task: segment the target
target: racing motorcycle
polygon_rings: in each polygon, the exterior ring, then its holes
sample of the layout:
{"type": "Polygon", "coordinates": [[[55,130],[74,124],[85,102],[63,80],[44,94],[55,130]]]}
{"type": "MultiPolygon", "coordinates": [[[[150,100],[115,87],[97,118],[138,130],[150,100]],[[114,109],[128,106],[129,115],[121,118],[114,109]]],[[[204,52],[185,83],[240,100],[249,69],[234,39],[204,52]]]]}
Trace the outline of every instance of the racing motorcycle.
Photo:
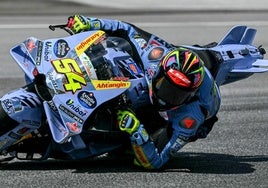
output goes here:
{"type": "MultiPolygon", "coordinates": [[[[59,28],[66,30],[70,35],[65,37],[43,40],[31,37],[11,48],[10,54],[25,74],[26,89],[37,94],[42,99],[45,116],[41,125],[33,122],[26,122],[12,129],[0,125],[0,154],[3,161],[8,161],[15,158],[29,160],[45,160],[49,158],[74,160],[87,158],[113,152],[122,148],[128,148],[129,144],[128,136],[119,130],[116,124],[116,110],[131,105],[135,108],[135,99],[131,94],[145,82],[143,69],[132,57],[132,50],[130,44],[122,38],[110,36],[101,30],[84,32],[77,34],[73,34],[66,25],[52,25],[48,27],[52,30],[59,28]]],[[[183,46],[196,52],[205,63],[219,86],[237,81],[248,77],[255,73],[268,72],[268,60],[263,60],[265,51],[261,46],[257,47],[252,44],[256,33],[255,29],[244,26],[234,26],[220,42],[203,46],[195,45],[187,45],[183,46]]],[[[8,102],[12,102],[14,111],[20,110],[20,105],[14,101],[2,101],[2,105],[7,106],[8,102]]],[[[0,111],[0,123],[5,121],[4,113],[0,111]]],[[[152,128],[151,132],[156,131],[152,128]]]]}

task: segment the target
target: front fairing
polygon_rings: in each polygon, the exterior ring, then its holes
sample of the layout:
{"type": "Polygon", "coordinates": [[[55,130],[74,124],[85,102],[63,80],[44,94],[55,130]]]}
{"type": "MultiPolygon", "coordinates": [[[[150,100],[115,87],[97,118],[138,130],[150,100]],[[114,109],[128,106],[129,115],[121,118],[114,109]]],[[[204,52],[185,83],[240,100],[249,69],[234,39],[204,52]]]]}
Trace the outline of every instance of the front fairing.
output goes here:
{"type": "MultiPolygon", "coordinates": [[[[85,53],[93,46],[100,43],[105,43],[104,48],[107,43],[104,31],[90,31],[58,39],[50,39],[42,41],[34,38],[30,38],[15,47],[11,50],[11,54],[24,72],[29,81],[34,81],[36,73],[46,75],[45,83],[48,91],[52,97],[52,101],[44,101],[44,107],[49,125],[54,139],[58,143],[64,143],[72,136],[81,133],[84,123],[94,110],[103,103],[110,100],[126,91],[131,85],[131,81],[118,70],[113,70],[118,66],[110,67],[114,74],[110,75],[109,70],[105,78],[98,78],[96,70],[92,63],[93,59],[85,53]],[[108,79],[107,75],[112,77],[108,79]]],[[[112,47],[109,52],[103,52],[99,54],[94,53],[94,58],[116,59],[118,55],[130,68],[135,64],[135,69],[128,70],[129,74],[134,74],[133,78],[138,77],[142,72],[135,63],[129,60],[130,59],[125,52],[115,52],[112,47]]],[[[100,52],[99,48],[96,52],[100,52]]],[[[41,90],[40,94],[43,95],[41,90]]]]}

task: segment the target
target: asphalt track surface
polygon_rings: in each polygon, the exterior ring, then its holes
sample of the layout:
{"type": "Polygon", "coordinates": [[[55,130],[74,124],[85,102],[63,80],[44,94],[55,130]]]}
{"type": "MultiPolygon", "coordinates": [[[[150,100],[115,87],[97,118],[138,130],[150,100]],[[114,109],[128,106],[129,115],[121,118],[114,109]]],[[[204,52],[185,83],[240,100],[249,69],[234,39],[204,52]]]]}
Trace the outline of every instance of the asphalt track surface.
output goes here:
{"type": "MultiPolygon", "coordinates": [[[[268,73],[255,75],[245,80],[222,87],[222,106],[219,113],[219,119],[208,138],[187,145],[181,151],[181,156],[169,162],[161,172],[148,172],[133,166],[132,161],[118,158],[103,158],[72,162],[68,161],[58,161],[52,160],[40,162],[28,161],[14,161],[0,165],[0,187],[225,187],[268,187],[268,141],[267,137],[268,129],[268,73]]],[[[204,12],[160,12],[130,12],[92,7],[84,7],[74,4],[62,5],[53,1],[39,2],[26,1],[18,5],[10,6],[9,1],[1,1],[0,6],[0,89],[0,95],[23,85],[23,75],[8,54],[9,48],[30,36],[35,36],[42,39],[66,35],[60,31],[52,32],[47,29],[47,25],[64,23],[68,16],[78,12],[97,17],[108,17],[135,23],[143,28],[156,34],[173,43],[182,44],[204,44],[214,41],[219,41],[228,30],[235,24],[245,24],[257,28],[256,45],[262,45],[268,50],[268,26],[267,21],[268,16],[266,12],[243,12],[223,11],[210,13],[204,12]],[[38,5],[45,8],[38,9],[38,5]]]]}

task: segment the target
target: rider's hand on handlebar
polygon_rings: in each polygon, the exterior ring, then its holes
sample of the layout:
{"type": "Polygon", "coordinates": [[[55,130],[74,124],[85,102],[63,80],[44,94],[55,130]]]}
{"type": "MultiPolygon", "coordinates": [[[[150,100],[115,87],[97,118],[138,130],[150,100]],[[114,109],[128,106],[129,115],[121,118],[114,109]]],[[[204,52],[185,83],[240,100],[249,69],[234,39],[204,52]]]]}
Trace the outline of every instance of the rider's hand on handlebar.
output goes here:
{"type": "Polygon", "coordinates": [[[119,110],[117,114],[117,118],[119,123],[119,127],[121,131],[124,131],[130,134],[131,135],[137,130],[140,125],[140,123],[138,119],[136,117],[131,111],[125,110],[123,111],[119,110]]]}
{"type": "Polygon", "coordinates": [[[78,33],[83,31],[91,29],[90,28],[90,20],[85,17],[81,15],[74,15],[73,17],[69,17],[68,20],[67,27],[71,29],[74,33],[78,33]]]}
{"type": "Polygon", "coordinates": [[[149,136],[147,132],[143,126],[133,113],[131,111],[125,110],[123,111],[119,110],[117,114],[117,118],[119,123],[119,127],[121,131],[124,131],[131,135],[130,140],[131,138],[132,143],[134,143],[138,145],[142,145],[143,144],[149,140],[149,136]]]}

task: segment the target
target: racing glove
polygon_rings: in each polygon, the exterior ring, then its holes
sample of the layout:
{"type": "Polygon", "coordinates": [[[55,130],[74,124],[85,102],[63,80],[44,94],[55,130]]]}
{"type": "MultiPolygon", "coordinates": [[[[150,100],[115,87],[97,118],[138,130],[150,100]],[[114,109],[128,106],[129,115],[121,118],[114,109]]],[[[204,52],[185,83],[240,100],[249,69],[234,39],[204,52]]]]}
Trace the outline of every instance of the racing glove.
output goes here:
{"type": "Polygon", "coordinates": [[[122,110],[124,111],[119,110],[117,114],[117,118],[119,125],[120,130],[123,131],[127,132],[130,136],[131,142],[138,145],[141,145],[149,140],[149,136],[147,132],[144,128],[144,127],[136,117],[134,113],[128,110],[122,110]]]}
{"type": "Polygon", "coordinates": [[[73,17],[69,17],[68,20],[67,27],[71,29],[75,34],[80,32],[85,31],[90,29],[90,20],[85,17],[81,15],[74,15],[73,17]]]}

